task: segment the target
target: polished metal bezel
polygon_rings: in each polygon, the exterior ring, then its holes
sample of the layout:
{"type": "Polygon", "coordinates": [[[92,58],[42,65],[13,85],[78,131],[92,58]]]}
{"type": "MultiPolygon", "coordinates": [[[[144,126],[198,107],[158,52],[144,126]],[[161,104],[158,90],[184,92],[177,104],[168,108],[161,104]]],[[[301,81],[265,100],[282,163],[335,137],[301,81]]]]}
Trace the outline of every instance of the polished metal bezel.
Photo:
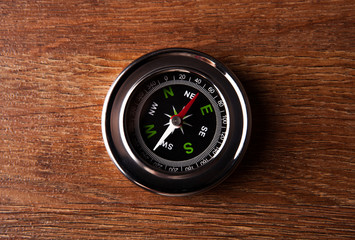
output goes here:
{"type": "Polygon", "coordinates": [[[158,50],[143,56],[132,63],[119,75],[109,90],[105,100],[102,115],[102,132],[106,148],[112,160],[124,175],[139,186],[156,193],[171,196],[179,196],[192,194],[208,190],[222,181],[233,172],[241,160],[249,141],[251,128],[251,115],[249,103],[243,87],[237,77],[219,61],[203,53],[188,49],[174,48],[158,50]],[[141,79],[155,71],[168,68],[183,69],[194,69],[198,72],[205,74],[220,91],[220,95],[224,97],[228,108],[229,132],[223,148],[212,162],[201,167],[194,171],[176,175],[158,171],[143,162],[134,154],[124,136],[122,121],[125,107],[129,95],[141,79]]]}

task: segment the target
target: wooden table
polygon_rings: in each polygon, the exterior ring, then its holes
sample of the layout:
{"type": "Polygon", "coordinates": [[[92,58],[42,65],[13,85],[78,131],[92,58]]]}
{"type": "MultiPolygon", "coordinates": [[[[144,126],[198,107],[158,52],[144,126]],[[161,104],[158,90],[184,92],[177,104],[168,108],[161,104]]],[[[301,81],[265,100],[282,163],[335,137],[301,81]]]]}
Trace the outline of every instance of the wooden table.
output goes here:
{"type": "Polygon", "coordinates": [[[0,239],[8,239],[220,239],[350,239],[355,237],[355,100],[355,2],[350,0],[302,1],[126,1],[81,0],[77,1],[19,0],[0,3],[0,195],[0,239]],[[250,98],[253,116],[253,131],[250,145],[244,160],[236,172],[218,187],[204,194],[188,197],[166,197],[147,192],[130,182],[118,171],[106,152],[101,135],[101,110],[106,93],[118,74],[134,59],[151,51],[168,47],[187,47],[202,51],[221,60],[239,76],[250,98]]]}

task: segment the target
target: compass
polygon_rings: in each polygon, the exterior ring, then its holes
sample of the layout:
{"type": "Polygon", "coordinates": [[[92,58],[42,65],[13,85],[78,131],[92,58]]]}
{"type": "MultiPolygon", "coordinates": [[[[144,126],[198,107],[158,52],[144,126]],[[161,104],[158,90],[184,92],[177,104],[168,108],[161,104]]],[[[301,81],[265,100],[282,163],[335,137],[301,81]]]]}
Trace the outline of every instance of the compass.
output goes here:
{"type": "Polygon", "coordinates": [[[215,186],[231,174],[240,162],[247,147],[251,129],[251,117],[250,108],[246,94],[238,78],[226,67],[220,62],[209,55],[190,49],[173,48],[159,50],[145,55],[136,60],[123,70],[111,87],[105,100],[102,116],[102,131],[106,148],[112,160],[125,176],[138,185],[146,189],[159,194],[173,196],[187,195],[202,192],[215,186]]]}

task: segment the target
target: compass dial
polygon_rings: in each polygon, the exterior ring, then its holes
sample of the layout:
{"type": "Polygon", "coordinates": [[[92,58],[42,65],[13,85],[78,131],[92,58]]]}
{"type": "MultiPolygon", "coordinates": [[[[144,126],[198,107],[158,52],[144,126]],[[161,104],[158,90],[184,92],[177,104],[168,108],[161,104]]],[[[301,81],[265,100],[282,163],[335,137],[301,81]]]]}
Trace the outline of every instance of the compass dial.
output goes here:
{"type": "Polygon", "coordinates": [[[109,91],[104,106],[102,118],[102,127],[105,144],[110,156],[118,168],[131,180],[139,186],[159,194],[176,196],[197,193],[208,189],[216,185],[227,177],[238,165],[244,153],[249,140],[251,125],[250,109],[246,95],[239,81],[234,74],[222,64],[208,55],[190,49],[164,49],[146,55],[140,58],[127,67],[119,76],[109,91]]]}
{"type": "Polygon", "coordinates": [[[173,69],[175,70],[164,70],[154,74],[141,83],[130,96],[127,104],[124,121],[126,125],[125,130],[125,134],[138,155],[147,163],[163,171],[176,172],[181,172],[192,171],[206,164],[216,155],[223,144],[228,125],[228,114],[224,101],[213,84],[201,75],[185,70],[173,69]]]}

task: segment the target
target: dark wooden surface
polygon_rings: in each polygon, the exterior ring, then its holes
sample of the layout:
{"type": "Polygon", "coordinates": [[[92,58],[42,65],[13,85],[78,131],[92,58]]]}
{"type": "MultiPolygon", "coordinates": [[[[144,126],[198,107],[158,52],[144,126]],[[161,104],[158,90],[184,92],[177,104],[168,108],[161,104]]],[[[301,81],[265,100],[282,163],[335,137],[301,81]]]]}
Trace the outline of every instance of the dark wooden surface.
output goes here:
{"type": "Polygon", "coordinates": [[[65,239],[210,239],[229,238],[252,239],[350,239],[355,237],[355,100],[355,2],[350,0],[304,1],[117,1],[86,0],[72,1],[0,1],[0,238],[65,239]],[[236,172],[217,188],[197,196],[176,198],[159,196],[145,191],[134,185],[119,172],[109,158],[102,140],[100,122],[102,106],[107,91],[118,74],[134,59],[146,53],[165,47],[187,47],[205,52],[221,60],[239,76],[250,98],[253,115],[253,132],[250,146],[243,162],[236,172]]]}

